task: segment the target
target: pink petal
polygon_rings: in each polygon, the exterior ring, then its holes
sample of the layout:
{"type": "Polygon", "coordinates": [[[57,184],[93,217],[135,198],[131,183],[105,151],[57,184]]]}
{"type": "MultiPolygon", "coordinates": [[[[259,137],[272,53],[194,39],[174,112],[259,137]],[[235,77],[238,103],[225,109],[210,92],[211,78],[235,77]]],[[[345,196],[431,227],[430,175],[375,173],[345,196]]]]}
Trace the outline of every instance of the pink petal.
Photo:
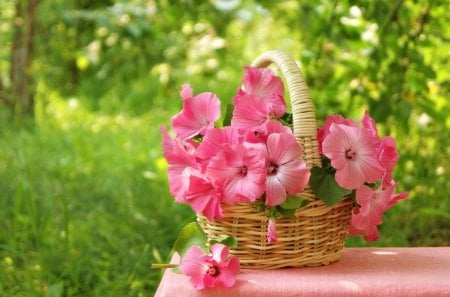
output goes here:
{"type": "Polygon", "coordinates": [[[236,280],[235,278],[240,272],[240,266],[238,258],[235,256],[231,256],[229,260],[228,261],[224,261],[219,263],[219,267],[220,272],[218,276],[217,275],[217,280],[219,283],[225,287],[229,287],[233,286],[236,280]]]}
{"type": "Polygon", "coordinates": [[[289,133],[274,133],[270,134],[267,140],[267,148],[270,162],[274,164],[280,165],[295,159],[298,159],[302,153],[302,150],[300,146],[296,141],[295,137],[289,133]]]}
{"type": "Polygon", "coordinates": [[[331,161],[332,166],[336,169],[336,181],[342,187],[349,189],[356,189],[365,182],[373,183],[382,177],[385,171],[378,160],[375,152],[375,148],[372,137],[366,129],[352,127],[341,124],[332,124],[330,127],[330,132],[324,141],[322,146],[323,152],[331,161]],[[349,152],[353,157],[346,158],[349,152]]]}
{"type": "Polygon", "coordinates": [[[165,155],[168,153],[173,151],[173,140],[168,133],[166,128],[163,124],[160,128],[160,130],[162,137],[162,142],[163,154],[165,155]]]}
{"type": "Polygon", "coordinates": [[[282,116],[286,110],[286,105],[283,98],[284,96],[284,87],[281,79],[273,74],[272,70],[265,68],[245,67],[245,74],[243,78],[243,88],[233,100],[233,104],[237,104],[241,98],[239,97],[244,94],[255,95],[267,106],[276,117],[282,116]]]}
{"type": "Polygon", "coordinates": [[[222,146],[225,144],[235,144],[240,143],[240,139],[239,135],[234,127],[228,126],[223,128],[212,128],[207,130],[202,142],[198,147],[196,151],[196,155],[199,159],[208,160],[215,156],[218,152],[222,151],[222,146]]]}
{"type": "Polygon", "coordinates": [[[341,124],[353,127],[359,127],[356,123],[349,119],[344,119],[342,116],[334,114],[335,115],[329,115],[326,119],[324,125],[320,128],[318,129],[317,136],[319,152],[321,154],[323,153],[322,148],[322,144],[327,135],[330,133],[329,128],[330,130],[330,126],[334,123],[337,124],[341,124]]]}
{"type": "Polygon", "coordinates": [[[309,181],[310,176],[310,172],[303,161],[297,160],[292,161],[284,164],[278,167],[277,177],[285,189],[290,195],[294,195],[301,191],[305,188],[309,181]]]}
{"type": "Polygon", "coordinates": [[[361,119],[362,126],[368,130],[371,136],[372,136],[378,139],[379,138],[378,133],[378,131],[376,127],[376,122],[370,116],[367,110],[366,110],[364,115],[361,119]]]}
{"type": "Polygon", "coordinates": [[[235,107],[231,121],[231,126],[232,126],[239,130],[243,130],[245,132],[250,129],[258,128],[263,125],[269,120],[270,114],[267,108],[262,101],[259,100],[257,96],[251,95],[243,95],[235,107]]]}
{"type": "Polygon", "coordinates": [[[385,175],[383,178],[383,187],[388,187],[391,183],[393,178],[392,176],[392,172],[397,163],[399,155],[396,149],[396,142],[392,137],[386,136],[381,140],[379,150],[379,154],[378,158],[379,158],[381,164],[386,171],[385,175]]]}
{"type": "Polygon", "coordinates": [[[180,272],[186,275],[191,276],[203,276],[207,268],[207,264],[201,260],[205,255],[204,251],[198,246],[195,245],[188,249],[188,250],[183,257],[179,266],[180,272]]]}
{"type": "Polygon", "coordinates": [[[168,163],[168,173],[170,192],[175,198],[176,201],[181,203],[185,202],[186,189],[183,180],[183,173],[186,168],[198,168],[199,164],[195,160],[191,153],[194,149],[192,145],[185,141],[177,139],[172,140],[163,126],[161,130],[163,138],[163,149],[164,155],[168,163]]]}
{"type": "Polygon", "coordinates": [[[214,260],[219,263],[225,262],[227,259],[229,252],[229,251],[228,247],[223,244],[217,243],[213,245],[212,245],[210,249],[211,251],[213,260],[214,260]]]}
{"type": "Polygon", "coordinates": [[[273,219],[269,219],[267,229],[267,241],[269,244],[276,243],[277,239],[276,228],[276,224],[274,220],[273,219]]]}
{"type": "Polygon", "coordinates": [[[193,90],[189,84],[183,84],[182,86],[182,90],[180,92],[180,97],[184,100],[185,100],[189,99],[193,97],[193,90]]]}
{"type": "Polygon", "coordinates": [[[216,190],[210,181],[205,177],[194,172],[192,172],[189,177],[189,181],[188,192],[186,196],[186,200],[196,212],[201,213],[207,217],[211,222],[216,218],[221,218],[223,215],[220,203],[221,200],[220,195],[216,190]]]}
{"type": "Polygon", "coordinates": [[[266,172],[266,163],[264,155],[260,151],[247,148],[241,144],[230,145],[225,144],[222,151],[215,157],[210,160],[206,172],[207,176],[212,180],[214,184],[223,194],[225,201],[232,203],[247,201],[254,201],[261,196],[264,191],[264,183],[266,172]]]}
{"type": "Polygon", "coordinates": [[[220,116],[220,100],[212,93],[202,93],[194,97],[184,100],[183,105],[183,110],[171,119],[172,128],[179,137],[186,138],[190,138],[199,134],[204,135],[207,129],[213,127],[215,122],[220,116]]]}
{"type": "MultiPolygon", "coordinates": [[[[355,166],[355,164],[347,164],[342,168],[337,170],[335,174],[335,178],[338,185],[344,188],[349,189],[356,189],[363,185],[364,181],[364,172],[363,172],[361,167],[359,166],[355,166]]],[[[332,164],[334,168],[333,161],[332,163],[332,164]]]]}
{"type": "Polygon", "coordinates": [[[254,143],[266,143],[269,135],[273,133],[287,133],[292,134],[292,130],[288,127],[283,125],[277,120],[270,120],[262,125],[250,130],[248,130],[244,136],[244,141],[254,143]]]}
{"type": "Polygon", "coordinates": [[[286,190],[276,175],[268,175],[266,181],[266,202],[265,202],[267,206],[273,206],[278,205],[282,203],[286,200],[286,190]]]}

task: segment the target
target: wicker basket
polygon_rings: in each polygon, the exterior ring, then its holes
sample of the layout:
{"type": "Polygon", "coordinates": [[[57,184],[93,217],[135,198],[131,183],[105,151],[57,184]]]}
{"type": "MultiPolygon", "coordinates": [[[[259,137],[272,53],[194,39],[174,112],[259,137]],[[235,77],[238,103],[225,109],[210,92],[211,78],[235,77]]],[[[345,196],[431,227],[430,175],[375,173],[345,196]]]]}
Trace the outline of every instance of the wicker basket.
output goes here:
{"type": "MultiPolygon", "coordinates": [[[[239,245],[231,252],[239,258],[242,268],[263,269],[274,269],[286,267],[293,267],[326,265],[339,260],[347,236],[352,204],[351,199],[345,199],[331,208],[315,197],[308,187],[304,192],[300,193],[301,197],[309,199],[310,203],[306,206],[296,211],[295,217],[277,219],[277,242],[273,244],[266,243],[266,235],[268,220],[267,215],[256,210],[252,204],[223,205],[224,218],[210,223],[205,217],[198,215],[198,221],[206,233],[209,239],[215,239],[225,234],[236,237],[239,245]]],[[[297,65],[287,54],[277,51],[270,51],[261,55],[254,61],[253,66],[258,67],[266,67],[272,63],[277,65],[284,77],[289,91],[293,116],[294,134],[298,142],[303,148],[303,158],[308,168],[321,165],[316,135],[317,127],[315,112],[309,90],[297,65]]]]}

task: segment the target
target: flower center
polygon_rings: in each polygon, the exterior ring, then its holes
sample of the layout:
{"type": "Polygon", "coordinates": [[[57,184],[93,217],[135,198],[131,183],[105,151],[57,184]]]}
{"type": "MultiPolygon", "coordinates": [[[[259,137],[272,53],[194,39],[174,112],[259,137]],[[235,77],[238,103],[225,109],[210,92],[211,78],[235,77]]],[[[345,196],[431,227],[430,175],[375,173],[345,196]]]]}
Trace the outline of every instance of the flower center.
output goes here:
{"type": "Polygon", "coordinates": [[[259,138],[263,136],[263,134],[261,130],[257,129],[258,130],[253,131],[254,136],[259,138]]]}
{"type": "Polygon", "coordinates": [[[356,153],[351,150],[353,149],[346,149],[345,152],[345,158],[350,160],[354,158],[355,154],[356,153]]]}
{"type": "Polygon", "coordinates": [[[277,173],[278,166],[272,164],[268,166],[268,173],[269,175],[273,175],[277,173]]]}
{"type": "Polygon", "coordinates": [[[212,265],[208,267],[207,274],[211,276],[217,276],[219,272],[216,266],[212,266],[212,265]]]}
{"type": "Polygon", "coordinates": [[[248,167],[244,165],[244,166],[241,167],[240,172],[241,175],[246,175],[248,171],[248,167]]]}

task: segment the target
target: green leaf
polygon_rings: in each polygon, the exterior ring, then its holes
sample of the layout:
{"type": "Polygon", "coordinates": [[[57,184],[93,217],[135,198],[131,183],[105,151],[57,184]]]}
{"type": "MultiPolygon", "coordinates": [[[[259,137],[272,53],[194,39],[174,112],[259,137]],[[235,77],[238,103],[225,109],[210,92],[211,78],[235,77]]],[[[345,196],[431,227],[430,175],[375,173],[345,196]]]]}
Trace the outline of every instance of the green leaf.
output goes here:
{"type": "Polygon", "coordinates": [[[206,253],[207,249],[206,245],[207,241],[207,237],[203,230],[197,222],[192,222],[185,226],[180,232],[173,246],[173,250],[175,250],[182,258],[186,252],[191,246],[196,245],[205,250],[206,253]]]}
{"type": "Polygon", "coordinates": [[[344,189],[337,184],[335,180],[334,174],[325,169],[315,166],[311,170],[310,185],[315,195],[325,202],[328,206],[332,206],[341,200],[343,196],[350,194],[351,190],[344,189]]]}
{"type": "Polygon", "coordinates": [[[231,122],[234,106],[233,104],[227,104],[226,109],[226,110],[223,122],[223,127],[232,125],[231,124],[231,122]]]}
{"type": "Polygon", "coordinates": [[[308,200],[302,198],[297,196],[288,196],[286,200],[281,204],[280,205],[281,208],[286,209],[297,209],[302,207],[308,204],[308,200]]]}
{"type": "Polygon", "coordinates": [[[294,217],[296,210],[297,209],[285,209],[280,206],[276,206],[276,211],[278,215],[282,217],[286,217],[290,218],[294,217]]]}
{"type": "Polygon", "coordinates": [[[284,125],[292,126],[293,122],[293,114],[291,113],[286,112],[286,113],[282,115],[279,119],[284,125]]]}
{"type": "Polygon", "coordinates": [[[265,197],[260,198],[262,199],[257,200],[254,204],[255,209],[260,212],[265,212],[266,208],[265,201],[265,197]]]}
{"type": "Polygon", "coordinates": [[[238,242],[236,238],[232,236],[224,235],[223,235],[218,238],[214,240],[211,240],[210,243],[212,245],[216,243],[220,243],[225,245],[230,248],[234,248],[237,247],[238,242]]]}

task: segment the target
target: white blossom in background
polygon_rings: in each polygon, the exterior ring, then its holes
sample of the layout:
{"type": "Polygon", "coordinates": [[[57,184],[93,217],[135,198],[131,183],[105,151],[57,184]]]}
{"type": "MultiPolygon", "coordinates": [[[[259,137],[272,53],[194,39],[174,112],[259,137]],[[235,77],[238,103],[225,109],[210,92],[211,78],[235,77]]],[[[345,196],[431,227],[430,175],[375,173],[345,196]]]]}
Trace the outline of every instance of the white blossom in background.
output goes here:
{"type": "Polygon", "coordinates": [[[373,23],[368,26],[367,27],[365,31],[361,34],[361,40],[362,40],[369,43],[373,45],[378,45],[379,41],[378,30],[378,25],[375,23],[373,23]]]}

